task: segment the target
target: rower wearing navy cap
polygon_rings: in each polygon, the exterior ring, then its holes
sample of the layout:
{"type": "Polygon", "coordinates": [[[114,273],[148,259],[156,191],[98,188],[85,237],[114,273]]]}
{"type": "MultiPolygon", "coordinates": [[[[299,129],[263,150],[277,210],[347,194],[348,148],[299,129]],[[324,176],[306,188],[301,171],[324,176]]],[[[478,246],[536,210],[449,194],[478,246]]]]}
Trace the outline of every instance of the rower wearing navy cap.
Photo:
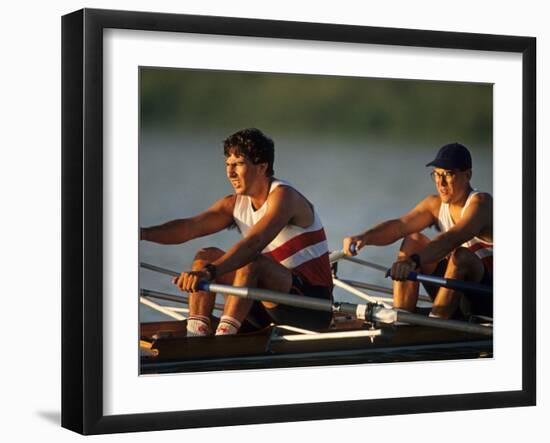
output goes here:
{"type": "MultiPolygon", "coordinates": [[[[467,148],[458,142],[442,146],[434,159],[425,166],[432,167],[431,176],[436,186],[437,194],[428,196],[415,206],[411,211],[399,218],[383,222],[358,235],[346,237],[343,242],[344,253],[355,256],[359,250],[368,245],[385,246],[402,239],[397,261],[391,267],[390,274],[394,282],[393,296],[394,307],[414,312],[418,298],[419,282],[406,280],[410,273],[415,272],[487,285],[492,285],[493,263],[493,219],[492,198],[490,194],[473,189],[470,183],[472,176],[472,158],[467,148]],[[433,224],[441,233],[431,240],[421,232],[433,224]]],[[[492,297],[474,292],[462,292],[444,287],[437,287],[423,283],[433,300],[431,316],[443,318],[451,318],[459,314],[459,305],[463,314],[474,314],[492,316],[492,297]]]]}

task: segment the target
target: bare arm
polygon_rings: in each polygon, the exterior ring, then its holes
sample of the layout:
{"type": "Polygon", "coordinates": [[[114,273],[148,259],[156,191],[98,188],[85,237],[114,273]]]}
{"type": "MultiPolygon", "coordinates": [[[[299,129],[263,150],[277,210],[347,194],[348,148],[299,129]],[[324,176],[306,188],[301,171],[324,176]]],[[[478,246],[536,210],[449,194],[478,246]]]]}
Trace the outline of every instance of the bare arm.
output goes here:
{"type": "Polygon", "coordinates": [[[232,247],[219,259],[212,264],[216,266],[216,275],[222,275],[237,269],[245,265],[250,262],[259,255],[264,248],[278,235],[280,231],[296,217],[300,216],[302,211],[310,211],[311,209],[303,204],[303,198],[295,191],[285,186],[281,186],[274,190],[268,197],[268,208],[264,216],[252,227],[247,236],[238,242],[232,247]]]}
{"type": "Polygon", "coordinates": [[[413,208],[410,212],[399,218],[386,221],[379,224],[357,236],[348,237],[344,239],[344,251],[352,256],[354,254],[349,250],[351,243],[355,243],[357,252],[363,247],[368,245],[383,246],[388,245],[412,233],[419,232],[433,224],[435,221],[435,210],[438,203],[437,196],[428,196],[413,208]]]}
{"type": "Polygon", "coordinates": [[[492,216],[493,218],[492,197],[488,194],[476,194],[464,212],[461,219],[452,227],[448,231],[441,234],[434,238],[419,255],[421,263],[432,263],[437,262],[442,259],[465,242],[469,241],[475,236],[479,236],[482,231],[488,228],[492,229],[492,216]]]}
{"type": "Polygon", "coordinates": [[[213,204],[209,209],[202,213],[190,218],[174,220],[160,225],[146,228],[140,228],[140,239],[163,244],[179,244],[184,243],[190,240],[217,232],[229,226],[233,223],[233,218],[232,213],[235,200],[235,196],[228,196],[213,204]]]}

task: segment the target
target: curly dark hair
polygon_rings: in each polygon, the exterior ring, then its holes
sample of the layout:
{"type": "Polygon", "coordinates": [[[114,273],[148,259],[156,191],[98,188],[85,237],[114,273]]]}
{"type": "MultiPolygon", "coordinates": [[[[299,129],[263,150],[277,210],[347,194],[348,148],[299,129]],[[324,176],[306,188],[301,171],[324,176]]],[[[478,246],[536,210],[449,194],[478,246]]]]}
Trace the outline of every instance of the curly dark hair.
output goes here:
{"type": "Polygon", "coordinates": [[[228,137],[224,142],[224,154],[227,158],[232,154],[239,156],[243,156],[250,160],[253,164],[267,163],[268,167],[265,174],[269,177],[274,176],[274,171],[273,167],[274,161],[274,143],[271,138],[262,133],[259,129],[253,128],[248,128],[237,132],[228,137]]]}

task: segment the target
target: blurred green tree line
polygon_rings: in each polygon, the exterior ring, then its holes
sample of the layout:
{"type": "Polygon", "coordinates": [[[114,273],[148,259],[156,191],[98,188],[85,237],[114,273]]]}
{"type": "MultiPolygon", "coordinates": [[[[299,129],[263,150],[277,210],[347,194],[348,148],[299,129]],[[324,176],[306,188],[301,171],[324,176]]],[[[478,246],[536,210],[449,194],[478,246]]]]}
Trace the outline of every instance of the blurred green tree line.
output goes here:
{"type": "Polygon", "coordinates": [[[140,123],[143,130],[209,131],[214,128],[228,134],[244,127],[259,127],[269,133],[275,132],[300,136],[367,138],[421,142],[436,139],[452,141],[473,142],[488,146],[492,146],[493,106],[493,89],[491,84],[308,75],[174,69],[140,68],[140,123]]]}

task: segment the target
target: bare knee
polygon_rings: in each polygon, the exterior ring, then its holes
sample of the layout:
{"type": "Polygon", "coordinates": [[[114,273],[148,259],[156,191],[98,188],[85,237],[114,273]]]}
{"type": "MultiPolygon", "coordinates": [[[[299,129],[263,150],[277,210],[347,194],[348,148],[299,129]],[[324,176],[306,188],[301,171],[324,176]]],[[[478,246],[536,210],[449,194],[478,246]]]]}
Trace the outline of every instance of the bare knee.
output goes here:
{"type": "Polygon", "coordinates": [[[449,261],[449,266],[447,273],[459,274],[463,274],[459,276],[471,280],[478,281],[482,278],[484,270],[482,262],[473,252],[468,249],[460,246],[451,253],[449,261]]]}
{"type": "Polygon", "coordinates": [[[476,258],[475,254],[466,248],[462,247],[459,247],[452,252],[450,256],[450,263],[454,266],[460,268],[467,267],[473,263],[476,258]]]}
{"type": "Polygon", "coordinates": [[[195,256],[195,261],[207,262],[211,262],[216,260],[221,257],[224,253],[224,251],[218,248],[214,247],[207,247],[199,250],[195,256]]]}
{"type": "Polygon", "coordinates": [[[420,233],[413,233],[406,236],[403,240],[400,249],[400,255],[409,255],[420,252],[423,248],[424,249],[429,242],[429,238],[424,235],[420,233]]]}

